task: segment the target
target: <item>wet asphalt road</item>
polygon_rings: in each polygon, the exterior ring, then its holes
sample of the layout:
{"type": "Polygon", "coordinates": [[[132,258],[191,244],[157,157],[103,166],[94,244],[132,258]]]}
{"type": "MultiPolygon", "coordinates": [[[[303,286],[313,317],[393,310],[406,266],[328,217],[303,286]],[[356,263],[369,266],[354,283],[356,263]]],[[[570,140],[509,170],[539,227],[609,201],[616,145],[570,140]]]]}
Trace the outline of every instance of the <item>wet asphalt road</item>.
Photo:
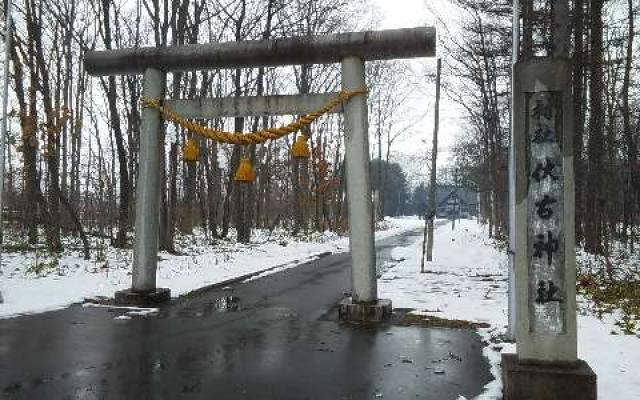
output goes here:
{"type": "MultiPolygon", "coordinates": [[[[349,254],[336,254],[272,275],[233,286],[234,302],[224,301],[230,290],[217,289],[172,302],[156,316],[134,317],[130,320],[113,320],[125,311],[74,306],[64,310],[0,321],[0,397],[10,399],[261,399],[457,399],[460,394],[472,399],[491,378],[478,336],[471,331],[392,326],[365,327],[336,323],[335,304],[350,287],[349,254]]],[[[392,266],[391,248],[408,245],[419,237],[418,231],[378,242],[379,265],[392,266]]]]}

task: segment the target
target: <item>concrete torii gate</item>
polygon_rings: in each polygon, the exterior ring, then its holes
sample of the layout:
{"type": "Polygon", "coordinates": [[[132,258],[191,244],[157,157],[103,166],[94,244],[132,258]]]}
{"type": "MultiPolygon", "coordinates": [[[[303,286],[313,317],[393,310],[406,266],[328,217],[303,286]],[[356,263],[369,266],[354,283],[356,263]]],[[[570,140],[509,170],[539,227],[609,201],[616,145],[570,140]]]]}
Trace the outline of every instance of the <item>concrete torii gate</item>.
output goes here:
{"type": "MultiPolygon", "coordinates": [[[[143,97],[149,99],[161,99],[165,97],[166,73],[213,69],[340,63],[342,67],[342,90],[351,91],[365,88],[365,61],[436,56],[436,28],[420,27],[405,29],[359,32],[265,40],[190,45],[175,47],[152,47],[88,52],[84,60],[86,71],[94,76],[133,74],[144,74],[143,97]]],[[[347,192],[350,246],[352,259],[352,298],[341,302],[340,313],[342,319],[380,320],[391,314],[391,301],[377,299],[376,268],[368,143],[368,122],[366,96],[358,96],[345,103],[342,110],[344,114],[347,192]]],[[[142,113],[140,145],[140,163],[137,183],[134,256],[131,288],[116,293],[116,302],[129,303],[159,302],[170,299],[170,289],[156,287],[159,210],[159,160],[162,151],[159,138],[162,120],[158,111],[146,106],[142,113]]],[[[242,97],[213,99],[165,100],[165,104],[186,118],[207,118],[266,115],[304,114],[315,110],[333,96],[329,93],[284,96],[242,97]]]]}

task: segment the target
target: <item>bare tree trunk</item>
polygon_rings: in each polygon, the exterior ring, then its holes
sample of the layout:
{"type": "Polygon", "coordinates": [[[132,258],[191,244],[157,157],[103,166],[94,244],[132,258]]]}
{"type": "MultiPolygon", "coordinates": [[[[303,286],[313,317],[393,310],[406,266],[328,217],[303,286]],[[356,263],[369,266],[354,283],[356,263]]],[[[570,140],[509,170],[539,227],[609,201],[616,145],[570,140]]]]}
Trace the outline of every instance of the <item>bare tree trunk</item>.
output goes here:
{"type": "MultiPolygon", "coordinates": [[[[24,186],[22,200],[25,227],[27,231],[28,244],[35,245],[37,241],[37,226],[36,222],[37,206],[36,195],[38,191],[36,164],[36,150],[38,146],[37,126],[36,87],[34,79],[35,72],[31,70],[31,84],[27,93],[25,93],[24,82],[24,66],[18,54],[17,48],[21,43],[13,40],[17,45],[12,47],[11,54],[14,67],[14,89],[18,100],[20,123],[22,134],[23,172],[24,186]]],[[[27,54],[29,65],[35,65],[31,51],[27,54]]],[[[25,54],[26,50],[21,48],[21,54],[25,54]]],[[[15,30],[11,33],[15,36],[15,30]]]]}
{"type": "Polygon", "coordinates": [[[586,193],[586,209],[593,213],[586,219],[585,230],[585,247],[587,251],[598,254],[602,253],[603,204],[604,200],[601,196],[602,190],[602,169],[604,140],[603,135],[604,128],[603,89],[603,23],[602,18],[603,0],[591,0],[591,14],[590,24],[591,28],[590,91],[590,96],[589,100],[590,106],[589,126],[590,132],[588,146],[589,169],[588,184],[589,189],[586,193]]]}
{"type": "MultiPolygon", "coordinates": [[[[634,188],[634,184],[633,174],[640,174],[640,172],[634,172],[638,169],[637,162],[637,144],[634,139],[631,120],[630,97],[631,72],[633,67],[634,23],[635,18],[633,4],[633,0],[627,0],[628,16],[628,23],[626,56],[624,74],[621,93],[622,101],[621,111],[623,119],[623,136],[626,149],[627,162],[626,163],[627,176],[623,176],[622,186],[624,187],[624,214],[623,218],[624,228],[624,239],[626,240],[628,236],[628,227],[634,224],[634,215],[636,215],[640,198],[640,187],[634,188]]],[[[630,242],[633,243],[633,237],[630,242]]],[[[637,183],[639,187],[640,182],[637,183]]]]}
{"type": "MultiPolygon", "coordinates": [[[[244,236],[245,228],[244,214],[240,208],[242,198],[239,185],[234,179],[234,175],[239,165],[242,149],[241,145],[233,145],[233,153],[229,165],[228,175],[227,192],[224,204],[224,209],[222,233],[223,238],[228,235],[230,217],[232,217],[238,236],[240,241],[241,231],[244,236]]],[[[243,39],[243,34],[242,30],[246,16],[246,0],[240,0],[240,12],[236,19],[231,17],[234,23],[234,37],[237,42],[243,39]]],[[[242,69],[236,69],[234,76],[234,96],[238,96],[242,95],[241,80],[242,69]]],[[[235,117],[234,120],[234,132],[243,132],[244,128],[244,118],[235,117]]]]}
{"type": "MultiPolygon", "coordinates": [[[[127,166],[127,153],[125,147],[117,101],[117,92],[115,76],[108,76],[106,86],[103,81],[103,87],[107,96],[111,132],[114,136],[117,150],[119,169],[119,196],[118,219],[118,231],[115,246],[121,248],[126,247],[127,243],[126,237],[129,227],[129,213],[130,191],[129,176],[127,166]]],[[[110,8],[113,0],[101,0],[103,14],[103,40],[106,49],[112,49],[111,21],[110,8]]]]}
{"type": "Polygon", "coordinates": [[[166,222],[164,230],[164,234],[161,238],[162,248],[167,251],[174,253],[176,252],[174,242],[174,235],[176,215],[176,208],[178,199],[177,186],[178,152],[178,142],[174,142],[170,144],[169,157],[168,180],[168,198],[166,198],[166,205],[164,214],[166,222]]]}
{"type": "Polygon", "coordinates": [[[584,121],[585,117],[584,106],[584,89],[583,85],[584,73],[584,0],[575,0],[574,5],[574,44],[573,69],[574,120],[575,135],[573,143],[574,155],[575,187],[575,226],[576,242],[580,243],[584,236],[583,226],[584,218],[584,176],[583,165],[584,121]]]}
{"type": "Polygon", "coordinates": [[[44,58],[44,51],[42,41],[42,6],[29,1],[25,5],[31,10],[27,12],[27,28],[29,35],[33,40],[33,50],[36,64],[33,68],[39,73],[39,82],[38,87],[41,93],[45,113],[46,145],[46,161],[48,172],[48,182],[47,201],[41,203],[48,206],[45,227],[45,232],[48,250],[52,253],[57,253],[63,250],[60,238],[59,181],[59,163],[58,153],[60,128],[57,123],[58,115],[53,109],[49,70],[44,58]]]}
{"type": "Polygon", "coordinates": [[[220,188],[220,174],[217,162],[217,143],[212,141],[212,142],[203,144],[204,153],[202,157],[203,161],[207,186],[207,220],[208,228],[213,238],[218,238],[217,220],[218,216],[218,199],[220,188]]]}

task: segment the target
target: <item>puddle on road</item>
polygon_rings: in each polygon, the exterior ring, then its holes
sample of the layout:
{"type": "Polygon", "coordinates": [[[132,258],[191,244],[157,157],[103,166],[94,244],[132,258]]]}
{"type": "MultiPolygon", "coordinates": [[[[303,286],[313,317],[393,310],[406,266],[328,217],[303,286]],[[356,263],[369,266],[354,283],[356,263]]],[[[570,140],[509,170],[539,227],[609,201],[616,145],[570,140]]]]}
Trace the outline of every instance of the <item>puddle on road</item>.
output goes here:
{"type": "Polygon", "coordinates": [[[217,298],[213,301],[209,301],[170,312],[169,316],[174,316],[192,318],[201,318],[210,316],[218,313],[237,312],[242,310],[239,297],[230,295],[217,298]]]}
{"type": "Polygon", "coordinates": [[[234,312],[239,310],[239,298],[234,296],[226,296],[216,300],[214,303],[214,308],[219,312],[234,312]]]}
{"type": "Polygon", "coordinates": [[[86,307],[106,308],[108,312],[113,314],[113,321],[124,324],[132,320],[136,320],[154,318],[160,318],[162,319],[173,316],[193,318],[201,318],[222,312],[236,312],[242,310],[239,297],[232,295],[232,289],[226,286],[223,290],[231,293],[210,301],[196,303],[183,308],[172,306],[164,310],[157,308],[131,307],[125,306],[117,306],[110,304],[104,304],[92,302],[86,302],[81,306],[86,307]]]}

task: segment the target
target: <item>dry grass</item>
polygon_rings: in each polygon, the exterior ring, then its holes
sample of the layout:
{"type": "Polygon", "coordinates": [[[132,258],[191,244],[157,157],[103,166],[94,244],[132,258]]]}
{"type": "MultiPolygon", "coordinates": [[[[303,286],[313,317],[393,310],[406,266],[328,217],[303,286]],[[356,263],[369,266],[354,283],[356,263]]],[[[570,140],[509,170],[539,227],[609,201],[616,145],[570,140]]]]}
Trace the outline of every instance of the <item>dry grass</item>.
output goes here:
{"type": "Polygon", "coordinates": [[[491,326],[486,323],[481,323],[463,320],[447,319],[434,316],[426,315],[413,314],[411,309],[394,309],[392,320],[392,323],[396,325],[407,326],[416,326],[428,328],[443,328],[476,330],[480,328],[487,328],[491,326]]]}

